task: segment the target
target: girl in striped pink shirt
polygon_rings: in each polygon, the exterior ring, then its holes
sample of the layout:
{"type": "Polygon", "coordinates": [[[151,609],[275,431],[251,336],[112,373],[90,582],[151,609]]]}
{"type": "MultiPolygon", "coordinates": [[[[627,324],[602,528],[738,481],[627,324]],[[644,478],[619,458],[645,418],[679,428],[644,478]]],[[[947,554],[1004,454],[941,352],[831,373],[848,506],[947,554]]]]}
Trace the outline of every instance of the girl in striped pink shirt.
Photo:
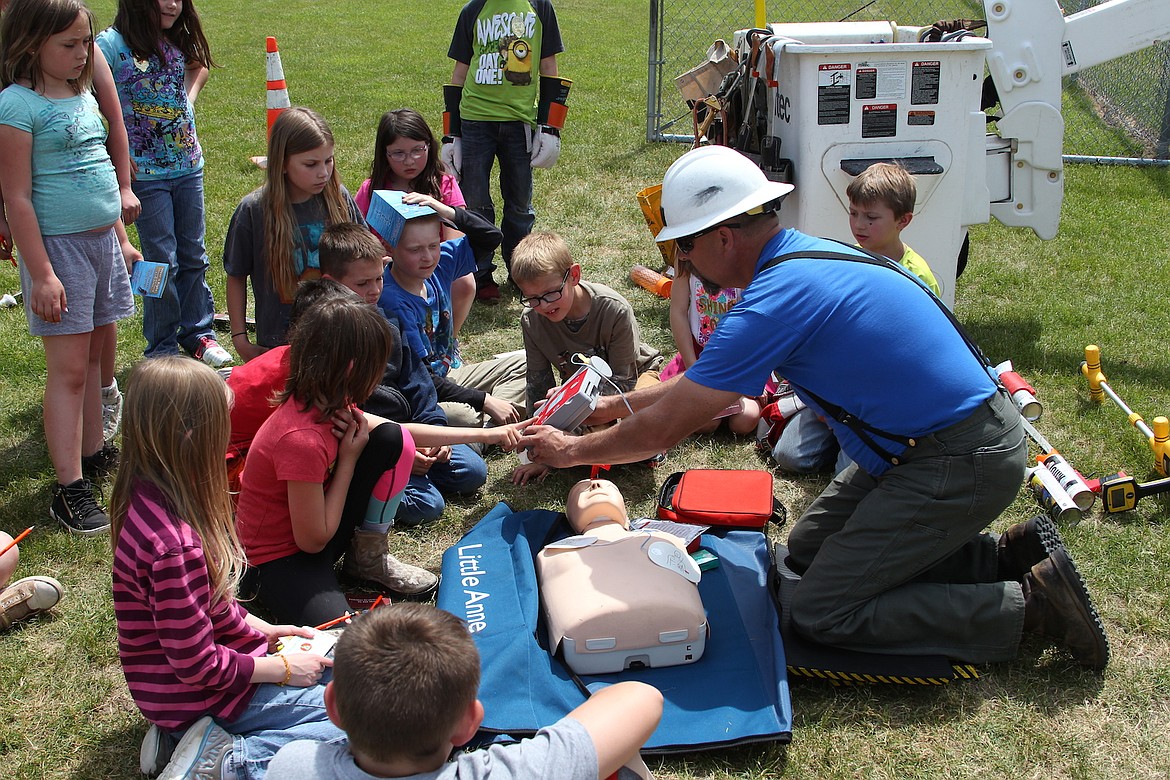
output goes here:
{"type": "MultiPolygon", "coordinates": [[[[223,777],[262,778],[274,751],[291,739],[341,740],[345,734],[329,722],[322,697],[331,659],[312,653],[272,654],[279,636],[313,636],[310,628],[271,624],[246,612],[234,595],[245,561],[233,524],[223,456],[229,436],[229,390],[211,368],[180,357],[162,357],[137,364],[125,393],[122,460],[112,494],[113,590],[120,658],[131,695],[152,727],[146,745],[170,744],[183,735],[162,777],[187,777],[195,765],[220,769],[223,777]]],[[[154,762],[143,753],[144,765],[154,762]]]]}

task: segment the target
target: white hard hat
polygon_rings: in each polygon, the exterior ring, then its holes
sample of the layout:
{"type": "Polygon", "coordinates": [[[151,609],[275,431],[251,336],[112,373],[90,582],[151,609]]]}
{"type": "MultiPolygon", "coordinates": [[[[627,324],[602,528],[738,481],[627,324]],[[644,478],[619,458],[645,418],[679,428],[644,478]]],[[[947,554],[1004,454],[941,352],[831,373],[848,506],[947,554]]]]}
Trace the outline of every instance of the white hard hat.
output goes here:
{"type": "Polygon", "coordinates": [[[744,155],[726,146],[712,145],[686,152],[668,168],[662,183],[661,204],[665,226],[656,236],[656,241],[661,242],[691,235],[787,195],[795,188],[792,184],[770,181],[759,167],[744,155]]]}

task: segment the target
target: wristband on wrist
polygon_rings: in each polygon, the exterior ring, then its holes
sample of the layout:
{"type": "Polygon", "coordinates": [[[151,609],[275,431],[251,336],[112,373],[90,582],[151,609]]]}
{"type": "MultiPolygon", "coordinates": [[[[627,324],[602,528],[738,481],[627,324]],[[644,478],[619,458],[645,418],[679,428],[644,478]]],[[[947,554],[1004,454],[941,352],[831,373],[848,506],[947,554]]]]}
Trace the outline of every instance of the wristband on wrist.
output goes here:
{"type": "Polygon", "coordinates": [[[282,661],[285,668],[285,672],[283,680],[276,684],[282,687],[286,686],[290,681],[292,676],[291,667],[287,657],[283,655],[277,655],[282,661]]]}
{"type": "Polygon", "coordinates": [[[236,332],[231,334],[231,339],[235,340],[234,339],[239,336],[243,336],[246,335],[246,331],[242,331],[240,332],[236,332]]]}

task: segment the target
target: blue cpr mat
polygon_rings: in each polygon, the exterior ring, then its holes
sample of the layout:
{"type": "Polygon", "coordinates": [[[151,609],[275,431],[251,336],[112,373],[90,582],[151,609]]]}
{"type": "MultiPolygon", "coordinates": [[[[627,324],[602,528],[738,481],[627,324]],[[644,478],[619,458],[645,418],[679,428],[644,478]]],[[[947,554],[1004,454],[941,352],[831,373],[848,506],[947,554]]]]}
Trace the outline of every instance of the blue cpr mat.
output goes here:
{"type": "Polygon", "coordinates": [[[703,535],[701,545],[719,558],[720,567],[704,572],[699,586],[711,631],[703,657],[695,664],[576,678],[549,651],[540,609],[534,561],[536,553],[548,542],[571,534],[562,514],[546,510],[515,511],[501,502],[444,555],[437,606],[465,620],[482,657],[482,676],[479,696],[487,710],[481,734],[521,737],[560,719],[586,699],[577,680],[592,691],[621,680],[639,680],[655,686],[666,698],[662,722],[646,744],[647,753],[683,752],[757,742],[790,741],[792,717],[785,662],[776,609],[766,586],[770,562],[765,535],[759,532],[739,531],[703,535]]]}

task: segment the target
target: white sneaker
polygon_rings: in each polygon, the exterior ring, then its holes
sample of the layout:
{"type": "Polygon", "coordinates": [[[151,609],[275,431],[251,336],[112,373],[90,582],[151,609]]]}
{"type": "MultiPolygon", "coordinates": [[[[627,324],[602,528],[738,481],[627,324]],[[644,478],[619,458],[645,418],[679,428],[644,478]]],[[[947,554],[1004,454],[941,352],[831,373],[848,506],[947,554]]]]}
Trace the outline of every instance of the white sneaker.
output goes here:
{"type": "Polygon", "coordinates": [[[169,762],[158,776],[158,780],[221,780],[224,761],[233,751],[233,739],[231,735],[215,723],[211,716],[205,716],[195,722],[180,739],[169,762]]]}
{"type": "Polygon", "coordinates": [[[216,340],[210,336],[200,337],[199,345],[193,355],[215,369],[234,363],[234,359],[230,353],[218,344],[216,340]]]}
{"type": "Polygon", "coordinates": [[[115,378],[109,387],[103,387],[101,391],[102,403],[103,437],[105,441],[112,441],[120,427],[122,415],[123,398],[115,378]]]}
{"type": "Polygon", "coordinates": [[[150,778],[156,777],[172,757],[176,746],[175,738],[168,732],[152,724],[144,737],[140,750],[140,769],[143,774],[150,778]]]}

